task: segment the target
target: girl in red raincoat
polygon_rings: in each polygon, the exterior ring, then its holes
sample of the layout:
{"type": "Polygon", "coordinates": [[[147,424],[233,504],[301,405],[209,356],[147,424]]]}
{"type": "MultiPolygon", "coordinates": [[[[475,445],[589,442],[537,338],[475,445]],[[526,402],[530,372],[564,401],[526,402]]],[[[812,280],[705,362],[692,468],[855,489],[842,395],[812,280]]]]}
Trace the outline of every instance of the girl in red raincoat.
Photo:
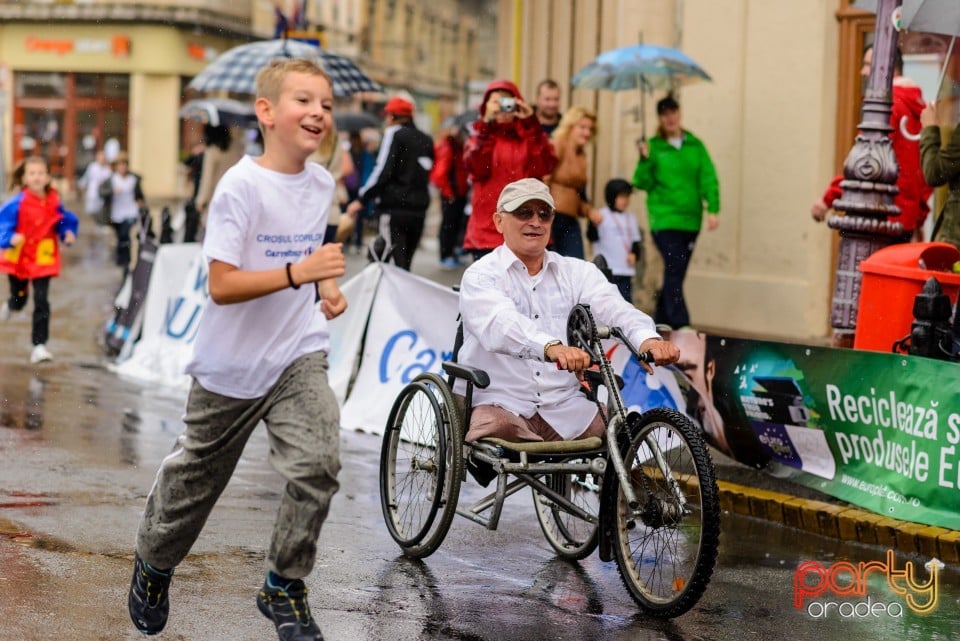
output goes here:
{"type": "Polygon", "coordinates": [[[0,321],[6,321],[12,312],[21,310],[26,306],[28,298],[28,286],[32,283],[34,299],[31,364],[51,360],[52,356],[45,346],[49,335],[50,306],[48,299],[49,284],[52,277],[59,275],[61,264],[59,249],[59,239],[69,245],[75,240],[78,227],[78,217],[63,208],[57,191],[50,186],[50,177],[46,160],[36,155],[25,159],[13,172],[12,186],[22,190],[0,206],[0,272],[8,274],[10,285],[10,297],[0,308],[0,321]]]}

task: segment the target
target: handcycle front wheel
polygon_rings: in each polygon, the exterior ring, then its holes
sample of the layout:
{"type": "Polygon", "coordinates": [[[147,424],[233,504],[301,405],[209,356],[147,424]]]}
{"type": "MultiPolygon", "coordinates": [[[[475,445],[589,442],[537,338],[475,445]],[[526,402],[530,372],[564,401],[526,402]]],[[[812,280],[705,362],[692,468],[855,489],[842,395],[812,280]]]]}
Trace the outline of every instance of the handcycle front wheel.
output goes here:
{"type": "Polygon", "coordinates": [[[401,391],[392,407],[382,441],[380,464],[380,483],[381,507],[389,533],[408,557],[424,558],[436,550],[446,535],[456,510],[463,473],[462,440],[458,407],[447,383],[437,374],[425,373],[418,376],[401,391]]]}
{"type": "MultiPolygon", "coordinates": [[[[545,537],[559,557],[571,560],[581,560],[588,557],[597,547],[599,526],[596,520],[591,522],[574,513],[552,497],[531,486],[537,517],[545,537]]],[[[594,517],[599,515],[601,477],[589,472],[579,472],[570,474],[556,473],[543,475],[541,479],[545,485],[574,505],[594,517]]],[[[583,463],[584,459],[576,459],[567,462],[583,463]]]]}
{"type": "Polygon", "coordinates": [[[608,468],[611,483],[604,487],[603,518],[614,530],[614,554],[623,583],[638,606],[648,615],[660,618],[671,618],[681,615],[695,605],[707,587],[716,561],[719,539],[720,508],[715,473],[707,447],[697,426],[684,415],[674,410],[658,408],[630,418],[628,436],[621,445],[624,463],[639,505],[635,511],[628,505],[615,472],[608,468]]]}

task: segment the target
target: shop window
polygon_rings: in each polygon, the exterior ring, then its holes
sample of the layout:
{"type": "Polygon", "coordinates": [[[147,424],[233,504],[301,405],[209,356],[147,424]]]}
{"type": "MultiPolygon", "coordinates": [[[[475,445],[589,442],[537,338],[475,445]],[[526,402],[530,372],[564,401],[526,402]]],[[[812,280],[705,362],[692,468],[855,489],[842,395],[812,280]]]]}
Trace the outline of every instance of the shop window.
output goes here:
{"type": "Polygon", "coordinates": [[[66,74],[60,73],[16,73],[15,78],[15,90],[17,98],[61,98],[66,96],[66,74]]]}

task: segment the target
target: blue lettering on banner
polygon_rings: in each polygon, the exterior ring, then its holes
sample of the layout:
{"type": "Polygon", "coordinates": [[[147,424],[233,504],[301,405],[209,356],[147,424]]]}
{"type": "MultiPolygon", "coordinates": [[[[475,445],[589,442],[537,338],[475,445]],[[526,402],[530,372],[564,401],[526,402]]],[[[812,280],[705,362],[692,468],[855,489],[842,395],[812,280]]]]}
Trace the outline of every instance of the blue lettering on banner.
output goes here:
{"type": "Polygon", "coordinates": [[[202,291],[206,292],[207,285],[209,278],[209,272],[205,269],[198,269],[196,277],[194,281],[193,292],[202,291]]]}
{"type": "Polygon", "coordinates": [[[199,328],[199,319],[202,309],[202,305],[195,303],[187,307],[188,302],[182,295],[167,301],[167,308],[164,319],[164,334],[176,340],[184,340],[189,343],[193,341],[199,328]],[[189,309],[189,316],[183,321],[189,309]],[[179,321],[176,328],[174,325],[175,321],[179,321]]]}
{"type": "Polygon", "coordinates": [[[400,381],[405,385],[422,372],[432,371],[442,374],[441,363],[452,358],[452,352],[441,352],[438,360],[436,351],[428,347],[419,349],[418,344],[420,338],[417,333],[412,330],[402,330],[397,332],[387,340],[379,361],[379,377],[382,384],[390,381],[392,373],[400,372],[400,381]]]}
{"type": "Polygon", "coordinates": [[[199,328],[199,319],[201,315],[203,303],[209,296],[208,291],[209,272],[202,264],[197,266],[195,275],[192,281],[192,293],[186,296],[182,294],[175,297],[168,298],[163,323],[163,333],[172,339],[188,343],[192,343],[195,338],[199,328]]]}

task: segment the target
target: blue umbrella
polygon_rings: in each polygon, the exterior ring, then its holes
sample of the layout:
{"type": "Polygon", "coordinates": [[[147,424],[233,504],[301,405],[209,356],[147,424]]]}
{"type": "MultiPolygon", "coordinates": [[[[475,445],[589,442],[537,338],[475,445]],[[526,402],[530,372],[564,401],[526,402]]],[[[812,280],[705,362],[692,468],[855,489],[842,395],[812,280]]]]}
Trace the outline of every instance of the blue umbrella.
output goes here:
{"type": "MultiPolygon", "coordinates": [[[[691,58],[680,50],[659,46],[639,44],[605,51],[573,76],[570,83],[575,87],[585,89],[601,89],[617,91],[631,89],[640,89],[642,100],[652,89],[672,89],[680,85],[702,80],[711,81],[710,76],[691,58]]],[[[642,132],[645,138],[645,119],[642,132]]]]}
{"type": "Polygon", "coordinates": [[[219,55],[188,84],[188,88],[203,92],[223,91],[248,94],[255,94],[255,79],[259,70],[276,58],[304,58],[318,60],[331,77],[335,96],[341,97],[360,92],[382,92],[382,87],[371,79],[349,59],[305,42],[283,39],[253,42],[232,48],[219,55]]]}

